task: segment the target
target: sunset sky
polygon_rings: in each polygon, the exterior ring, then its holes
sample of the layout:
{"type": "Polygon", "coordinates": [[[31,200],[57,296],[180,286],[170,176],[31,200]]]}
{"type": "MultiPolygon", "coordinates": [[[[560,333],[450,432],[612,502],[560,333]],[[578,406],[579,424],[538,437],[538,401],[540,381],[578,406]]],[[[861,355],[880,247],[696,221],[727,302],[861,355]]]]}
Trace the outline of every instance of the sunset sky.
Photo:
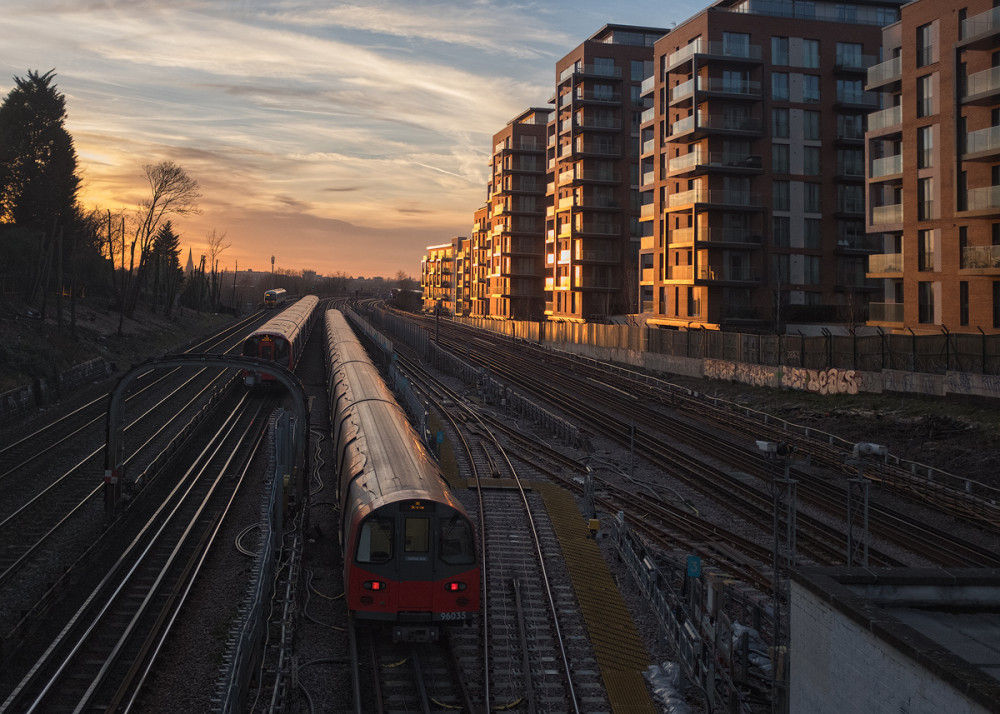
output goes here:
{"type": "Polygon", "coordinates": [[[272,254],[277,268],[392,278],[399,270],[418,278],[424,248],[470,232],[474,210],[484,203],[491,136],[529,106],[545,106],[555,87],[555,62],[606,23],[669,27],[702,10],[709,3],[626,0],[428,2],[424,0],[360,0],[355,4],[316,0],[3,0],[0,9],[0,97],[31,70],[56,71],[55,85],[67,97],[67,128],[75,140],[86,205],[112,209],[135,207],[148,193],[142,166],[170,159],[201,184],[200,215],[173,219],[185,252],[204,253],[206,234],[225,232],[230,246],[220,257],[220,267],[269,271],[272,254]]]}

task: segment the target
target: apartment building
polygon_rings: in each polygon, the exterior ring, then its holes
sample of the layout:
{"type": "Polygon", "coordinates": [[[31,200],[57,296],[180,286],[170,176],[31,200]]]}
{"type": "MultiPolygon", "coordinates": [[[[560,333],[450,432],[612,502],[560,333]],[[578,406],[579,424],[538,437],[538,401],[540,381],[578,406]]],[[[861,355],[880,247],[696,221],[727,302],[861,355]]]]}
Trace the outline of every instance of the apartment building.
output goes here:
{"type": "Polygon", "coordinates": [[[953,0],[918,0],[902,7],[900,21],[884,29],[884,61],[868,71],[868,89],[881,92],[883,108],[869,117],[866,143],[870,173],[867,182],[868,230],[881,249],[869,259],[868,275],[881,283],[879,298],[870,305],[869,323],[888,330],[919,333],[964,332],[1000,333],[1000,11],[991,0],[960,2],[953,0]]]}
{"type": "Polygon", "coordinates": [[[472,299],[474,287],[473,278],[473,261],[472,238],[460,236],[454,239],[455,254],[454,267],[455,289],[455,303],[454,314],[460,316],[467,316],[472,314],[472,299]]]}
{"type": "Polygon", "coordinates": [[[490,239],[490,204],[485,204],[474,212],[474,219],[470,237],[470,315],[474,317],[484,317],[488,314],[489,308],[488,286],[489,258],[492,251],[492,243],[490,239]]]}
{"type": "Polygon", "coordinates": [[[425,310],[436,310],[438,305],[447,314],[454,314],[456,309],[455,262],[460,238],[456,238],[450,243],[427,247],[427,253],[421,261],[421,286],[423,293],[423,306],[425,310]]]}
{"type": "MultiPolygon", "coordinates": [[[[502,319],[536,320],[542,317],[544,306],[544,226],[546,202],[546,130],[551,110],[546,107],[528,109],[509,122],[504,129],[494,135],[488,187],[489,227],[486,243],[479,243],[480,256],[484,261],[487,303],[481,316],[502,319]]],[[[477,232],[480,240],[485,236],[477,232]]]]}
{"type": "Polygon", "coordinates": [[[865,230],[865,115],[877,108],[878,95],[864,90],[868,68],[878,63],[884,25],[897,21],[900,1],[804,2],[797,0],[721,0],[673,29],[655,44],[655,70],[640,92],[654,103],[641,118],[642,240],[640,254],[640,301],[648,323],[681,328],[784,332],[790,323],[864,324],[865,306],[878,284],[866,277],[867,257],[874,251],[865,230]]]}
{"type": "Polygon", "coordinates": [[[551,175],[547,193],[551,200],[545,219],[545,316],[558,320],[600,320],[637,311],[638,279],[638,249],[640,244],[638,174],[640,116],[644,108],[640,92],[643,79],[651,73],[654,42],[668,32],[662,28],[606,25],[556,63],[555,111],[548,127],[547,166],[551,175]]]}

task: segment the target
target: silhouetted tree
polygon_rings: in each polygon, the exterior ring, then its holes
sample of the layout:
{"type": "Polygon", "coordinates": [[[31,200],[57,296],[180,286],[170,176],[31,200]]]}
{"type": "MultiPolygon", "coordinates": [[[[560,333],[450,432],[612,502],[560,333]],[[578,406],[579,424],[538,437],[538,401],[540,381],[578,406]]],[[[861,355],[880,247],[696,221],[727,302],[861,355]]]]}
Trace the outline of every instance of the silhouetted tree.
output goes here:
{"type": "Polygon", "coordinates": [[[0,232],[0,258],[17,252],[31,265],[31,269],[19,273],[22,286],[30,301],[49,292],[53,274],[59,274],[60,266],[53,265],[59,254],[65,254],[58,242],[60,234],[76,230],[80,215],[77,199],[80,183],[77,173],[77,159],[72,139],[64,125],[66,116],[65,97],[55,89],[53,70],[43,74],[29,70],[27,78],[14,77],[15,86],[0,103],[0,223],[18,230],[0,232]]]}
{"type": "Polygon", "coordinates": [[[152,310],[154,313],[161,302],[164,306],[164,313],[167,317],[171,316],[176,297],[180,290],[184,280],[184,274],[180,259],[181,251],[179,237],[173,232],[172,223],[168,220],[158,231],[154,240],[152,248],[152,263],[153,283],[151,299],[152,310]]]}

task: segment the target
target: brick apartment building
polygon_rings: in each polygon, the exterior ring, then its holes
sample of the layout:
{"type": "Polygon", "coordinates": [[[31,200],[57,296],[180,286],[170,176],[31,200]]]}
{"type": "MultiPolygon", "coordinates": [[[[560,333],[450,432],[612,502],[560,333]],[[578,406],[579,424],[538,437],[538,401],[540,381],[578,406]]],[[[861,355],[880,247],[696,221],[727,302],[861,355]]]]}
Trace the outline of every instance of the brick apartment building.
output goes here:
{"type": "Polygon", "coordinates": [[[492,249],[490,238],[490,207],[488,203],[475,210],[474,220],[470,237],[470,310],[467,316],[484,317],[488,315],[490,302],[488,293],[490,256],[492,249]]]}
{"type": "Polygon", "coordinates": [[[575,320],[598,320],[637,311],[639,227],[638,161],[640,116],[644,108],[640,92],[643,79],[651,73],[654,41],[668,32],[664,28],[606,25],[556,63],[555,113],[548,127],[547,162],[551,180],[547,192],[551,200],[545,219],[545,314],[550,319],[575,320]]]}
{"type": "Polygon", "coordinates": [[[867,88],[881,93],[883,109],[869,117],[866,143],[870,172],[867,180],[868,230],[879,243],[878,254],[870,257],[868,276],[879,279],[883,287],[871,307],[868,323],[889,330],[919,333],[968,332],[1000,333],[1000,10],[990,1],[918,0],[902,7],[900,21],[884,29],[883,62],[868,71],[867,88]]]}
{"type": "Polygon", "coordinates": [[[438,304],[446,314],[454,314],[456,309],[456,284],[455,279],[456,257],[461,239],[457,238],[450,243],[427,247],[427,253],[421,262],[421,277],[420,282],[423,292],[423,305],[425,309],[435,309],[438,304]]]}
{"type": "Polygon", "coordinates": [[[483,315],[500,319],[541,319],[544,307],[544,225],[546,202],[546,128],[551,110],[547,108],[530,108],[509,122],[503,130],[494,135],[488,186],[489,230],[485,235],[479,234],[478,256],[485,261],[486,291],[487,304],[483,315]]]}
{"type": "Polygon", "coordinates": [[[899,1],[855,3],[721,0],[673,29],[655,44],[655,73],[641,89],[654,103],[642,116],[641,176],[643,189],[640,305],[649,323],[667,326],[750,331],[784,331],[789,322],[864,324],[866,303],[878,284],[866,278],[867,258],[875,249],[866,239],[864,132],[866,114],[877,108],[878,95],[864,90],[867,68],[878,63],[883,27],[897,19],[899,1]]]}

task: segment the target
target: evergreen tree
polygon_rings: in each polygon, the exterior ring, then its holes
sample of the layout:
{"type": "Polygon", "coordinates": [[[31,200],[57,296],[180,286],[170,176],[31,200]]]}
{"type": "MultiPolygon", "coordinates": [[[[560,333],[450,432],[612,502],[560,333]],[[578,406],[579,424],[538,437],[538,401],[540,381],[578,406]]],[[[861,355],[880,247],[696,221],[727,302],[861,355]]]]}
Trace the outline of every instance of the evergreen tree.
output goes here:
{"type": "Polygon", "coordinates": [[[20,246],[14,247],[13,241],[3,240],[0,244],[0,258],[7,264],[13,250],[23,250],[25,237],[34,249],[28,256],[20,256],[32,262],[32,270],[21,274],[29,298],[50,292],[56,257],[62,252],[58,243],[60,232],[76,232],[79,218],[77,199],[80,183],[77,173],[77,159],[72,139],[64,125],[66,116],[65,97],[55,89],[53,70],[43,74],[29,70],[27,79],[14,77],[15,85],[0,105],[0,225],[6,228],[0,235],[18,235],[20,246]]]}
{"type": "Polygon", "coordinates": [[[152,310],[155,312],[159,303],[164,304],[164,314],[169,317],[172,313],[174,303],[184,281],[184,273],[179,256],[181,251],[179,237],[173,232],[172,223],[168,220],[160,228],[156,234],[152,248],[153,287],[152,292],[152,310]]]}

